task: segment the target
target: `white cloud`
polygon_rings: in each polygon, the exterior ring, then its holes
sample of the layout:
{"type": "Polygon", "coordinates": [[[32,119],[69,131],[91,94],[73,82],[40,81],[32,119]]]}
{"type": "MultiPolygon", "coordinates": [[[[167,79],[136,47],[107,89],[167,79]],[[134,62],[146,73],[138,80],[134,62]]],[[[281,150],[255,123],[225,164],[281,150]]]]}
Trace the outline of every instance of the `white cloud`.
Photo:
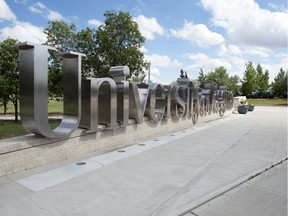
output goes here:
{"type": "MultiPolygon", "coordinates": [[[[26,22],[22,22],[18,21],[16,16],[15,15],[10,9],[6,2],[2,0],[0,0],[0,20],[3,19],[9,21],[11,21],[11,24],[1,29],[0,30],[0,41],[7,39],[8,37],[16,39],[20,41],[21,42],[27,41],[37,43],[42,43],[46,41],[46,36],[43,32],[43,28],[35,26],[30,23],[26,22]]],[[[19,1],[19,0],[15,2],[18,3],[27,3],[24,1],[19,1]]],[[[40,2],[40,6],[38,7],[42,7],[42,6],[40,2]]]]}
{"type": "Polygon", "coordinates": [[[151,55],[145,55],[145,60],[146,60],[151,63],[152,66],[155,67],[165,68],[170,67],[181,66],[181,63],[176,60],[172,60],[166,55],[162,55],[162,56],[157,54],[153,54],[151,55]]]}
{"type": "Polygon", "coordinates": [[[46,41],[46,36],[43,32],[43,28],[37,27],[38,26],[34,26],[30,23],[24,22],[18,22],[17,20],[13,26],[0,29],[0,40],[4,40],[8,38],[9,37],[19,40],[21,42],[27,41],[37,43],[42,43],[46,41]]]}
{"type": "Polygon", "coordinates": [[[252,56],[257,56],[261,58],[267,58],[272,54],[272,50],[268,48],[262,47],[258,47],[254,46],[256,47],[245,47],[245,51],[243,52],[247,55],[252,56]]]}
{"type": "Polygon", "coordinates": [[[43,11],[33,6],[29,6],[28,8],[31,12],[41,14],[43,13],[43,11]]]}
{"type": "Polygon", "coordinates": [[[47,19],[48,17],[48,19],[53,21],[54,20],[64,20],[64,18],[61,14],[56,11],[48,10],[47,19]]]}
{"type": "Polygon", "coordinates": [[[89,21],[88,19],[88,24],[91,25],[98,27],[104,23],[96,19],[90,19],[89,21]]]}
{"type": "Polygon", "coordinates": [[[282,11],[288,13],[287,6],[283,4],[280,4],[276,5],[278,4],[268,3],[268,6],[272,9],[276,11],[282,11]]]}
{"type": "Polygon", "coordinates": [[[202,53],[199,53],[195,54],[187,54],[187,56],[191,61],[192,59],[192,64],[191,64],[187,66],[187,70],[194,70],[199,71],[201,67],[203,69],[205,73],[212,71],[217,67],[223,66],[224,67],[228,70],[231,69],[232,66],[226,59],[222,58],[211,58],[207,55],[202,53]]]}
{"type": "Polygon", "coordinates": [[[144,53],[148,53],[149,51],[146,47],[142,46],[141,48],[140,46],[140,51],[144,53]]]}
{"type": "MultiPolygon", "coordinates": [[[[288,53],[287,52],[285,53],[278,53],[273,56],[276,58],[282,58],[287,59],[287,63],[288,61],[288,53]]],[[[288,65],[287,66],[288,68],[288,65]]]]}
{"type": "Polygon", "coordinates": [[[160,76],[160,72],[158,68],[156,67],[151,66],[150,69],[151,75],[158,76],[160,76]]]}
{"type": "Polygon", "coordinates": [[[15,4],[16,3],[26,4],[28,2],[25,0],[14,0],[15,4]]]}
{"type": "Polygon", "coordinates": [[[16,16],[15,15],[11,10],[4,0],[0,0],[0,21],[3,20],[14,21],[16,20],[16,16]]]}
{"type": "Polygon", "coordinates": [[[247,59],[240,57],[234,56],[226,60],[232,65],[232,68],[228,71],[230,75],[235,75],[235,74],[242,78],[243,77],[243,73],[245,70],[246,64],[248,61],[247,59]]]}
{"type": "Polygon", "coordinates": [[[217,52],[219,56],[241,56],[243,52],[242,52],[238,46],[232,44],[230,45],[223,44],[217,49],[219,50],[217,52]]]}
{"type": "Polygon", "coordinates": [[[173,37],[184,39],[196,44],[201,47],[207,47],[212,45],[216,45],[220,44],[224,42],[224,39],[222,35],[215,32],[210,31],[205,24],[197,24],[195,25],[191,22],[189,22],[185,21],[185,22],[182,29],[178,30],[171,29],[170,31],[173,37]]]}
{"type": "Polygon", "coordinates": [[[46,9],[47,8],[43,3],[39,2],[35,3],[36,6],[42,9],[46,9]]]}
{"type": "MultiPolygon", "coordinates": [[[[162,83],[163,82],[159,82],[160,76],[161,75],[160,70],[156,67],[151,65],[150,68],[150,81],[158,83],[162,83]]],[[[149,69],[145,72],[146,76],[146,81],[149,81],[149,69]]]]}
{"type": "MultiPolygon", "coordinates": [[[[169,84],[173,81],[172,80],[169,76],[177,71],[176,74],[180,71],[180,68],[184,65],[177,60],[174,60],[170,59],[167,55],[163,55],[155,54],[149,55],[145,54],[145,60],[151,63],[150,70],[151,73],[150,80],[155,83],[169,84]]],[[[146,79],[148,79],[148,69],[146,72],[147,76],[146,79]]]]}
{"type": "Polygon", "coordinates": [[[225,29],[233,43],[255,46],[274,47],[287,47],[287,36],[288,14],[284,12],[272,12],[268,10],[260,8],[260,6],[253,0],[235,0],[228,3],[226,0],[201,0],[204,9],[212,11],[212,16],[211,20],[214,25],[225,29]]]}
{"type": "Polygon", "coordinates": [[[52,10],[48,8],[47,7],[47,6],[40,2],[36,2],[36,3],[28,7],[28,8],[32,13],[43,14],[41,15],[49,20],[53,20],[51,21],[58,20],[65,20],[65,19],[59,12],[52,10]]]}
{"type": "Polygon", "coordinates": [[[244,55],[248,57],[251,56],[256,56],[262,58],[267,58],[273,53],[271,49],[269,48],[264,47],[260,47],[254,46],[255,47],[249,46],[241,46],[241,49],[239,46],[232,44],[223,44],[218,48],[217,52],[218,56],[225,57],[229,58],[235,56],[244,56],[244,55]]]}
{"type": "Polygon", "coordinates": [[[156,18],[152,17],[153,18],[148,18],[142,15],[138,15],[140,16],[134,17],[134,21],[138,24],[140,31],[144,37],[146,37],[147,40],[151,40],[155,39],[155,35],[162,35],[164,34],[164,30],[161,25],[157,22],[156,18]]]}
{"type": "Polygon", "coordinates": [[[48,10],[46,6],[40,2],[36,2],[36,3],[28,7],[29,10],[34,13],[43,14],[48,10]]]}
{"type": "MultiPolygon", "coordinates": [[[[217,50],[217,56],[220,57],[215,59],[217,60],[220,60],[226,63],[226,65],[230,66],[228,73],[231,75],[235,75],[235,74],[241,77],[243,76],[243,72],[245,69],[245,64],[249,61],[251,60],[252,56],[254,58],[256,53],[249,53],[249,50],[251,50],[251,48],[244,48],[244,49],[232,44],[222,44],[217,50]],[[248,60],[247,61],[247,56],[249,56],[250,54],[250,59],[248,60]]],[[[217,66],[218,62],[213,59],[217,66]]],[[[260,55],[260,53],[257,54],[256,57],[260,55]]],[[[216,68],[212,69],[213,70],[216,68]]]]}

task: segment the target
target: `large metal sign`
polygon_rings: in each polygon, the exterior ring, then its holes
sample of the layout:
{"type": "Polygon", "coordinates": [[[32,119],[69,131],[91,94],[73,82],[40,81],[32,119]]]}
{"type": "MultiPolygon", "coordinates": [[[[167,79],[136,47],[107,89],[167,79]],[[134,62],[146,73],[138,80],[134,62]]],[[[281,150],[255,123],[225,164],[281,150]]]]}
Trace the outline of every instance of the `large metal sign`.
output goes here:
{"type": "Polygon", "coordinates": [[[20,75],[20,111],[21,121],[25,129],[32,133],[46,137],[55,138],[67,137],[78,127],[86,129],[91,132],[96,132],[101,130],[114,129],[118,127],[126,127],[129,123],[129,119],[135,119],[138,124],[142,124],[145,115],[156,124],[163,119],[178,118],[182,118],[191,119],[191,123],[196,123],[199,117],[217,113],[223,117],[225,110],[233,108],[233,94],[222,87],[211,84],[206,84],[203,89],[195,89],[188,78],[179,78],[176,84],[168,85],[164,85],[157,83],[141,84],[126,81],[126,76],[130,74],[128,66],[121,66],[111,67],[109,71],[112,78],[81,78],[81,62],[82,54],[73,52],[59,53],[63,58],[64,96],[64,106],[63,119],[57,128],[53,130],[49,127],[48,116],[48,50],[53,48],[41,45],[26,42],[16,45],[19,49],[20,75]]]}

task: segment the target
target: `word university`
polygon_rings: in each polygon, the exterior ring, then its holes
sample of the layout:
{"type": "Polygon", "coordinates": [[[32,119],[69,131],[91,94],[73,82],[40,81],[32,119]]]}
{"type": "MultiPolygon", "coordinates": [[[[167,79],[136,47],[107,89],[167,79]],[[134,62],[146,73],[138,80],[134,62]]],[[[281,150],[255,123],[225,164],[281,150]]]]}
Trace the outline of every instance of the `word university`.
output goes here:
{"type": "Polygon", "coordinates": [[[109,73],[112,78],[101,78],[81,77],[81,59],[84,55],[80,53],[72,52],[58,53],[63,59],[63,117],[61,122],[58,127],[53,130],[50,127],[48,119],[48,62],[49,50],[54,48],[32,43],[27,42],[16,45],[19,50],[20,102],[20,111],[21,121],[25,129],[30,132],[44,137],[55,138],[63,138],[68,137],[76,128],[83,128],[92,133],[102,130],[114,129],[118,127],[125,127],[129,125],[129,119],[134,119],[138,125],[144,121],[144,115],[156,124],[161,121],[166,119],[191,119],[191,124],[196,124],[199,117],[218,113],[223,117],[225,110],[231,109],[233,105],[233,96],[231,92],[227,91],[226,87],[216,85],[212,83],[205,84],[203,89],[199,88],[194,88],[192,82],[187,78],[181,78],[177,79],[177,83],[169,85],[163,85],[159,83],[139,84],[140,83],[125,81],[130,69],[126,66],[117,66],[109,68],[109,73]]]}

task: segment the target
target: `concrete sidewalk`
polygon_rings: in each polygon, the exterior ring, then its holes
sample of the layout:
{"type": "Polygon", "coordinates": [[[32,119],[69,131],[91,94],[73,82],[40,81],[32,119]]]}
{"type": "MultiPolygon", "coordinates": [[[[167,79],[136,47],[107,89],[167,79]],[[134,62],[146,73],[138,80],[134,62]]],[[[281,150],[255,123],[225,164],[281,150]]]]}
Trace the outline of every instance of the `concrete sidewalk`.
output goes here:
{"type": "Polygon", "coordinates": [[[0,215],[114,215],[164,215],[207,215],[256,215],[265,215],[267,204],[255,195],[255,189],[248,180],[257,175],[255,185],[263,187],[258,181],[260,177],[269,182],[269,186],[267,190],[271,192],[270,201],[278,205],[271,205],[272,212],[280,210],[271,215],[285,216],[287,212],[287,162],[280,163],[287,159],[287,107],[256,107],[254,112],[250,112],[245,115],[233,114],[226,118],[195,126],[179,132],[165,135],[138,143],[130,147],[102,155],[89,155],[76,161],[71,160],[35,169],[0,177],[0,215]],[[238,208],[243,210],[244,199],[252,200],[258,205],[263,206],[263,213],[260,206],[254,211],[256,206],[251,205],[239,214],[238,208]],[[275,191],[281,194],[281,206],[274,195],[275,191]],[[276,188],[280,181],[282,186],[276,188]],[[272,178],[267,177],[268,172],[272,178]],[[270,168],[279,163],[276,167],[270,168]]]}
{"type": "Polygon", "coordinates": [[[287,216],[287,161],[286,161],[260,174],[256,177],[218,196],[202,205],[191,210],[184,216],[221,216],[225,215],[242,216],[242,215],[249,216],[255,216],[259,215],[264,216],[287,216]]]}

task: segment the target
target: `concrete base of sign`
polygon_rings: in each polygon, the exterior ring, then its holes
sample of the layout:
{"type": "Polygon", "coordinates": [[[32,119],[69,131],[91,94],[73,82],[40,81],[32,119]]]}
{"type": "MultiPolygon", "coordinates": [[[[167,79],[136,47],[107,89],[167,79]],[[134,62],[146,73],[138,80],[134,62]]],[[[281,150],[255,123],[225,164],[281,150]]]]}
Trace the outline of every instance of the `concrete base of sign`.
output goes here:
{"type": "MultiPolygon", "coordinates": [[[[74,158],[90,152],[99,153],[99,154],[127,146],[131,145],[136,141],[164,133],[170,133],[193,125],[191,118],[185,118],[183,119],[169,119],[163,120],[157,124],[152,122],[147,119],[141,124],[136,124],[135,120],[130,120],[130,125],[122,128],[118,128],[114,130],[105,130],[95,133],[90,133],[85,130],[79,129],[72,133],[69,138],[61,139],[54,139],[39,137],[33,135],[29,135],[7,139],[0,140],[0,176],[49,164],[55,162],[71,158],[74,158]]],[[[210,115],[199,117],[197,124],[221,118],[218,114],[212,114],[210,115]]],[[[232,111],[226,111],[224,117],[230,115],[232,111]]]]}

